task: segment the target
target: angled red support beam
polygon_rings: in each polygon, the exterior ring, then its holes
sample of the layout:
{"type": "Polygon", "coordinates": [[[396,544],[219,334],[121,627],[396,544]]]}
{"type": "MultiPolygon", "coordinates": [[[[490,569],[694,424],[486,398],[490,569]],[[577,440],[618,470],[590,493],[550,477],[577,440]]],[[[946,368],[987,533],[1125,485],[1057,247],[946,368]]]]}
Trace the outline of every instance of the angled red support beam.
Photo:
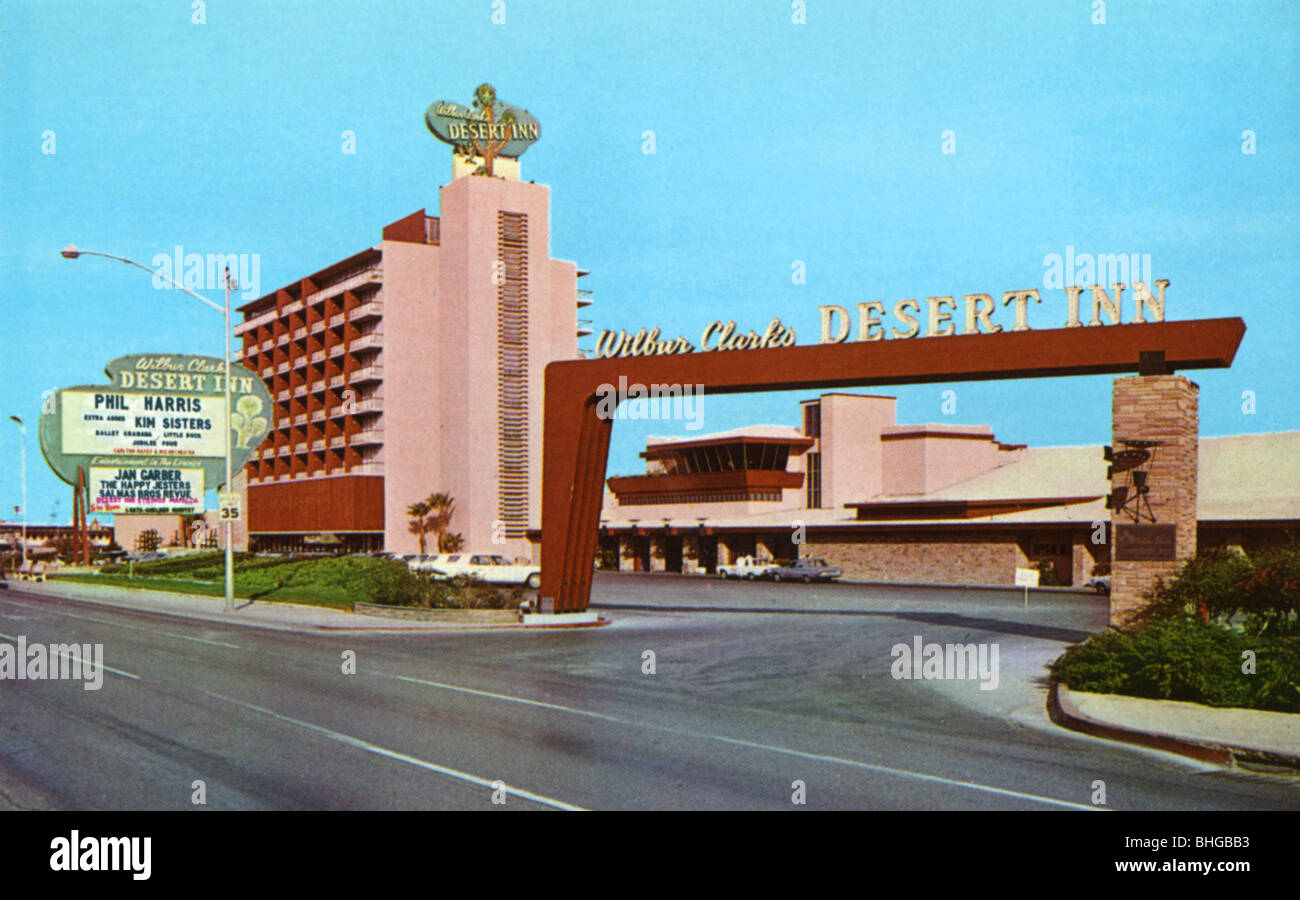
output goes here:
{"type": "Polygon", "coordinates": [[[545,370],[542,485],[542,597],[551,599],[555,612],[584,611],[588,606],[612,420],[599,416],[597,402],[600,391],[627,385],[700,385],[706,394],[1108,374],[1138,372],[1163,353],[1163,367],[1169,371],[1230,366],[1246,329],[1242,319],[1232,318],[1084,327],[928,338],[798,346],[774,349],[698,352],[682,354],[552,362],[545,370]]]}

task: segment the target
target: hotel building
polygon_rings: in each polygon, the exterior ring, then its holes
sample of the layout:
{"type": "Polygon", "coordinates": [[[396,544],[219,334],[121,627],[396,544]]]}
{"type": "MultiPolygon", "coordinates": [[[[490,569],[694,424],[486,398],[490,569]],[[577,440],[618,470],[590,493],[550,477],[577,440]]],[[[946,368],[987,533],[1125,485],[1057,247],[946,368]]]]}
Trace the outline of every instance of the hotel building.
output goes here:
{"type": "MultiPolygon", "coordinates": [[[[801,404],[802,427],[764,425],[687,439],[651,437],[644,452],[646,473],[608,478],[601,520],[600,546],[603,563],[627,571],[710,572],[744,554],[776,559],[812,555],[842,568],[850,580],[998,585],[1012,585],[1016,568],[1043,568],[1049,583],[1080,586],[1110,563],[1110,482],[1102,446],[1032,448],[998,441],[988,426],[896,424],[894,397],[829,392],[801,404]]],[[[1198,439],[1197,549],[1236,545],[1250,551],[1287,542],[1300,532],[1300,431],[1198,439]]]]}
{"type": "Polygon", "coordinates": [[[335,549],[415,552],[419,541],[409,530],[408,506],[437,491],[452,495],[456,504],[449,531],[463,535],[465,547],[513,556],[533,555],[527,532],[540,529],[541,393],[546,363],[578,357],[578,308],[591,302],[577,287],[577,266],[550,256],[549,188],[520,180],[517,162],[498,165],[498,177],[476,176],[458,164],[454,181],[440,189],[439,215],[418,211],[381,229],[381,242],[243,305],[237,359],[263,378],[275,402],[268,435],[245,468],[249,550],[335,549]]]}

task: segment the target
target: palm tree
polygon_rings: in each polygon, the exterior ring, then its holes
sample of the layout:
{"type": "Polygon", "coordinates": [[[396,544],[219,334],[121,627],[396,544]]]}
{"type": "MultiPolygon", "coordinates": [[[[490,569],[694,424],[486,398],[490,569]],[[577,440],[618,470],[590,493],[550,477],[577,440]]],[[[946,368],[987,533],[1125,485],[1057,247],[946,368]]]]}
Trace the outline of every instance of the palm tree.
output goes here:
{"type": "Polygon", "coordinates": [[[463,535],[459,533],[447,533],[441,537],[443,552],[452,553],[459,552],[464,549],[464,542],[463,535]]]}
{"type": "Polygon", "coordinates": [[[451,548],[446,546],[446,538],[451,519],[455,508],[455,500],[448,493],[440,492],[431,494],[424,502],[432,514],[431,518],[436,536],[436,544],[439,552],[451,552],[451,548]]]}
{"type": "Polygon", "coordinates": [[[406,511],[411,518],[408,528],[410,533],[417,535],[419,543],[419,551],[421,555],[426,555],[426,535],[434,521],[430,515],[431,507],[428,501],[419,501],[408,506],[406,511]]]}

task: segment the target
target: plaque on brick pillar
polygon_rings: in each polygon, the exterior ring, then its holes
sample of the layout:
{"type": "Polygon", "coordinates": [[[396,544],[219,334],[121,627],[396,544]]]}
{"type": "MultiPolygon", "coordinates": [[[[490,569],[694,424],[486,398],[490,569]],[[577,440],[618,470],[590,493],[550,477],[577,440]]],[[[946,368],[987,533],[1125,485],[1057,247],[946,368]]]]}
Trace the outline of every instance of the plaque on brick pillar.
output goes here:
{"type": "Polygon", "coordinates": [[[1121,561],[1171,561],[1177,559],[1176,525],[1142,525],[1120,524],[1116,526],[1115,539],[1115,559],[1121,561]]]}

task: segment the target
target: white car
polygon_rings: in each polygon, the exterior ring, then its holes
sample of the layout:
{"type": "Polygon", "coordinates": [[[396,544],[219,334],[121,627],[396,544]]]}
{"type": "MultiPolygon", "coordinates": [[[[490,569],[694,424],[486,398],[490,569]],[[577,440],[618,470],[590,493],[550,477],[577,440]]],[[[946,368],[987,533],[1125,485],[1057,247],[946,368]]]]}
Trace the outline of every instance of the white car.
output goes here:
{"type": "Polygon", "coordinates": [[[539,588],[541,583],[540,568],[532,564],[515,564],[498,555],[456,553],[458,554],[441,554],[431,557],[420,566],[420,571],[427,572],[434,580],[448,580],[455,584],[463,584],[473,578],[490,584],[523,585],[533,589],[539,588]]]}
{"type": "Polygon", "coordinates": [[[769,577],[771,572],[777,568],[777,562],[768,559],[758,560],[751,556],[741,556],[732,563],[717,566],[717,573],[724,578],[743,578],[750,580],[769,577]]]}

